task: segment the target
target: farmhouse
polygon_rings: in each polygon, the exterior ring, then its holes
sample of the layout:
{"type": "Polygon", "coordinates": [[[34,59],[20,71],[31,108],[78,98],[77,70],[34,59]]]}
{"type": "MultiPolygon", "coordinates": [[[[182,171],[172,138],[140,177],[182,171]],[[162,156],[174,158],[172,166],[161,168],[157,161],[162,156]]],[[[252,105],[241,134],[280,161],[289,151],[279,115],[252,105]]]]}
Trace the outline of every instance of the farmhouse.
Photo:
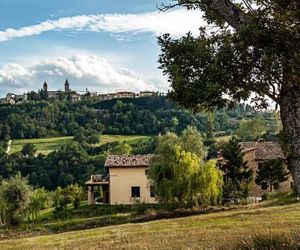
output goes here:
{"type": "Polygon", "coordinates": [[[100,175],[92,175],[90,180],[86,184],[88,188],[88,203],[92,205],[95,201],[95,190],[99,187],[101,187],[103,195],[103,203],[114,204],[133,204],[137,202],[152,203],[156,203],[154,191],[149,182],[147,174],[152,156],[151,154],[145,155],[109,155],[106,160],[105,164],[108,174],[106,178],[100,175]]]}
{"type": "MultiPolygon", "coordinates": [[[[257,141],[241,142],[240,145],[243,150],[244,154],[244,159],[247,163],[248,167],[252,169],[254,173],[252,187],[250,191],[250,197],[261,197],[265,193],[269,190],[262,190],[257,184],[256,186],[255,180],[259,165],[263,162],[267,160],[279,158],[280,160],[285,158],[280,146],[279,143],[261,140],[257,141]]],[[[290,175],[287,181],[281,183],[278,189],[280,191],[289,191],[293,185],[293,181],[290,175]]],[[[221,157],[217,158],[221,164],[224,159],[221,157]]]]}

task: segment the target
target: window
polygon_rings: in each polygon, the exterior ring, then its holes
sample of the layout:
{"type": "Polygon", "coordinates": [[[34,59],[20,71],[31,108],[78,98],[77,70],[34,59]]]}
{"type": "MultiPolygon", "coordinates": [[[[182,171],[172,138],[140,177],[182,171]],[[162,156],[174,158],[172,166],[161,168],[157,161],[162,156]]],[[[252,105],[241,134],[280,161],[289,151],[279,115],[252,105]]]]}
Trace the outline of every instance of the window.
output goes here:
{"type": "Polygon", "coordinates": [[[155,191],[154,186],[150,186],[150,197],[155,197],[155,191]]]}
{"type": "Polygon", "coordinates": [[[149,169],[146,169],[145,171],[145,175],[148,176],[149,172],[149,169]]]}
{"type": "Polygon", "coordinates": [[[135,187],[131,187],[131,197],[133,198],[140,197],[140,187],[136,186],[135,187]]]}

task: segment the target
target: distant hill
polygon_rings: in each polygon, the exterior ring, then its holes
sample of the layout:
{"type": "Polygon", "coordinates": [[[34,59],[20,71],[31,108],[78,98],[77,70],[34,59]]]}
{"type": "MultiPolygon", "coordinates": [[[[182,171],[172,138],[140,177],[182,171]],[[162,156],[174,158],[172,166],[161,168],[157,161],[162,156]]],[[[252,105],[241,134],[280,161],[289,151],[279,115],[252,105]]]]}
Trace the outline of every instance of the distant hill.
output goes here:
{"type": "Polygon", "coordinates": [[[240,119],[247,117],[255,117],[262,114],[253,110],[251,106],[243,104],[238,105],[234,108],[229,110],[225,109],[215,110],[214,114],[202,113],[193,114],[191,111],[181,108],[173,102],[169,100],[164,96],[153,96],[151,97],[129,98],[117,99],[102,101],[88,100],[72,103],[65,100],[61,101],[57,100],[49,101],[29,102],[16,105],[0,105],[0,140],[42,138],[49,137],[68,136],[72,136],[78,133],[82,133],[93,134],[102,132],[106,134],[137,135],[155,135],[169,131],[179,133],[189,125],[196,126],[200,131],[208,133],[215,133],[218,135],[228,135],[237,128],[240,119]]]}
{"type": "MultiPolygon", "coordinates": [[[[55,150],[59,149],[61,146],[70,144],[74,141],[72,136],[67,136],[69,137],[54,137],[50,138],[30,139],[21,139],[13,140],[11,146],[11,148],[9,152],[11,154],[16,152],[20,152],[25,144],[29,143],[34,145],[36,149],[38,154],[40,153],[43,154],[48,154],[55,150]]],[[[103,145],[108,143],[117,142],[124,142],[124,141],[130,144],[138,141],[142,139],[146,139],[150,138],[146,136],[131,135],[125,136],[127,135],[100,135],[100,141],[99,145],[103,145]]]]}

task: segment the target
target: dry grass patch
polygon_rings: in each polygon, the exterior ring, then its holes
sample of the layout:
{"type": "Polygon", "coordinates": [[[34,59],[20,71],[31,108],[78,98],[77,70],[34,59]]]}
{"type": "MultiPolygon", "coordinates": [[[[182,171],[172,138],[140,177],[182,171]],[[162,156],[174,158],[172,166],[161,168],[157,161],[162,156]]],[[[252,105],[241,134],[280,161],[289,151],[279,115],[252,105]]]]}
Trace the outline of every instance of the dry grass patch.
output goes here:
{"type": "Polygon", "coordinates": [[[300,230],[300,204],[291,204],[293,205],[261,208],[252,208],[200,215],[174,219],[153,221],[145,223],[131,224],[79,231],[47,236],[42,236],[17,240],[9,240],[0,242],[0,249],[103,249],[231,249],[235,248],[237,244],[251,235],[266,232],[281,234],[300,230]]]}

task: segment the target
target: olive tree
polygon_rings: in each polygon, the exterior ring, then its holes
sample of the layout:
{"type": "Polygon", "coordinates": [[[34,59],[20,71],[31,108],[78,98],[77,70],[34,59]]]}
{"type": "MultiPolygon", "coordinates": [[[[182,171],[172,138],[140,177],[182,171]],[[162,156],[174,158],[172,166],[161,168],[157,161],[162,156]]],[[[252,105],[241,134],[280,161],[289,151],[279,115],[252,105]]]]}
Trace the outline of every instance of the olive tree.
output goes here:
{"type": "Polygon", "coordinates": [[[3,180],[0,187],[0,203],[1,215],[3,222],[7,224],[14,225],[18,224],[24,220],[28,214],[31,200],[32,192],[32,188],[28,184],[27,178],[20,177],[22,176],[18,173],[17,175],[7,180],[3,180]]]}

